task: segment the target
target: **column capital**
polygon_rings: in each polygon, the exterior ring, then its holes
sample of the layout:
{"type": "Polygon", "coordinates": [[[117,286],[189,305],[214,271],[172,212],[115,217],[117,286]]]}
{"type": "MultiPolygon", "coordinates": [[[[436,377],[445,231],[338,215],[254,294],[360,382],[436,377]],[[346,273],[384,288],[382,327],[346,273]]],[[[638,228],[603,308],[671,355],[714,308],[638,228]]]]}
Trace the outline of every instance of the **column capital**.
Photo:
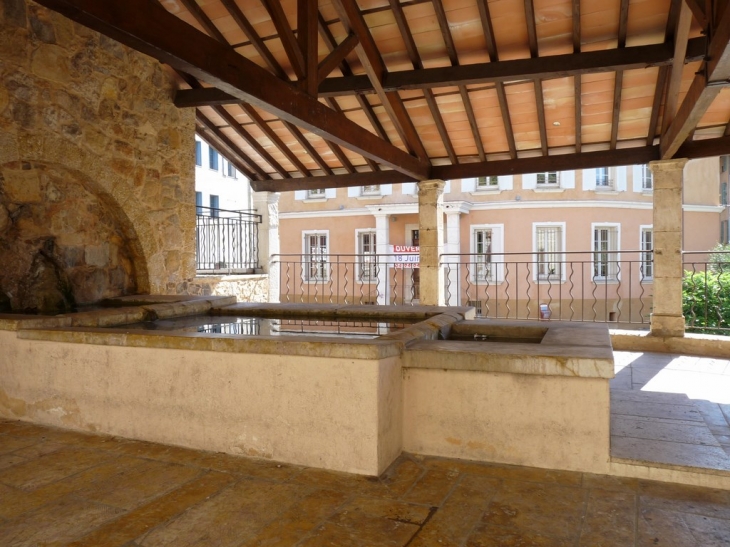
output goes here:
{"type": "Polygon", "coordinates": [[[419,195],[423,192],[436,192],[440,196],[443,192],[445,184],[445,181],[440,179],[431,179],[429,180],[419,181],[417,184],[419,195]]]}
{"type": "Polygon", "coordinates": [[[653,174],[660,172],[664,172],[678,170],[682,170],[688,161],[688,158],[672,158],[674,159],[652,161],[648,164],[653,174]]]}

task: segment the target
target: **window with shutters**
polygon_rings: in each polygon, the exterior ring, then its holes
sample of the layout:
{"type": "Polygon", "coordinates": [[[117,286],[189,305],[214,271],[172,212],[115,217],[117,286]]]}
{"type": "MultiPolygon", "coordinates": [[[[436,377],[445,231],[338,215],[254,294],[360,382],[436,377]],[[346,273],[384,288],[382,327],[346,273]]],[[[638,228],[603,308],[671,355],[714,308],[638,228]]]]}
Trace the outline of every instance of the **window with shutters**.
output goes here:
{"type": "Polygon", "coordinates": [[[377,196],[381,194],[381,185],[366,185],[361,187],[361,195],[366,196],[377,196]]]}
{"type": "Polygon", "coordinates": [[[321,188],[317,189],[311,189],[307,190],[307,199],[325,198],[325,189],[321,188]]]}
{"type": "Polygon", "coordinates": [[[653,278],[653,229],[649,226],[642,226],[640,232],[641,271],[641,281],[653,278]]]}
{"type": "Polygon", "coordinates": [[[484,189],[497,188],[499,183],[498,176],[485,176],[476,178],[476,189],[484,189]]]}
{"type": "Polygon", "coordinates": [[[302,268],[305,281],[312,282],[326,281],[329,277],[329,267],[328,260],[329,256],[328,243],[328,232],[325,231],[321,232],[303,232],[303,239],[304,254],[302,268]]]}
{"type": "Polygon", "coordinates": [[[358,277],[359,280],[365,282],[373,282],[377,279],[376,235],[376,231],[357,231],[358,277]]]}
{"type": "Polygon", "coordinates": [[[618,225],[613,224],[599,225],[593,224],[593,274],[594,280],[617,280],[619,271],[618,253],[619,235],[618,225]]]}
{"type": "Polygon", "coordinates": [[[614,185],[609,168],[605,167],[596,169],[596,189],[609,190],[614,188],[614,185]]]}
{"type": "Polygon", "coordinates": [[[652,191],[653,187],[653,176],[651,170],[649,166],[645,164],[641,166],[641,171],[642,191],[652,191]]]}
{"type": "Polygon", "coordinates": [[[557,187],[559,184],[559,177],[557,171],[548,171],[546,172],[541,172],[537,173],[537,179],[536,183],[538,188],[543,187],[557,187]]]}
{"type": "Polygon", "coordinates": [[[474,229],[473,233],[474,249],[474,277],[476,280],[494,282],[493,249],[493,230],[491,229],[474,229]]]}
{"type": "Polygon", "coordinates": [[[549,224],[537,224],[533,225],[534,235],[534,243],[536,276],[538,279],[551,280],[561,280],[563,271],[564,231],[565,227],[563,223],[551,223],[549,224]]]}

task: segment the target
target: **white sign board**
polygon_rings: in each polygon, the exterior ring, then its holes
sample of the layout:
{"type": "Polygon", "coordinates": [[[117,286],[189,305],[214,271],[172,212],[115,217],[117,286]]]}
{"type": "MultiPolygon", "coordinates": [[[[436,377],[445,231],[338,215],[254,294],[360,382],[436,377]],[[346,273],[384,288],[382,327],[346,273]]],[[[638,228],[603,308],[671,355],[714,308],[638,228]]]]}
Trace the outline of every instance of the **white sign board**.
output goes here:
{"type": "Polygon", "coordinates": [[[390,247],[390,254],[391,254],[389,266],[399,269],[411,269],[419,267],[420,257],[420,248],[417,246],[409,246],[395,245],[390,247]]]}

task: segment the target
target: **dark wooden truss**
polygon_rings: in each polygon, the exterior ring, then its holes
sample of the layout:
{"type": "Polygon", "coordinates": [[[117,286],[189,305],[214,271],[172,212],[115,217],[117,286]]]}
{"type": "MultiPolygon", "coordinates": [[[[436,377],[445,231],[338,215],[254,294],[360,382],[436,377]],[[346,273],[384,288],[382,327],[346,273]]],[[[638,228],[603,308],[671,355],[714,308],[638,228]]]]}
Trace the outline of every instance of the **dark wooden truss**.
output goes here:
{"type": "Polygon", "coordinates": [[[366,11],[354,0],[334,0],[324,15],[316,0],[300,0],[285,4],[279,0],[165,0],[35,0],[41,4],[167,64],[180,74],[180,87],[174,100],[179,108],[196,108],[196,130],[251,180],[253,189],[271,191],[350,186],[624,165],[678,157],[696,158],[730,153],[730,110],[718,121],[717,100],[730,84],[730,11],[727,0],[672,0],[664,16],[666,23],[663,42],[631,35],[631,0],[616,0],[614,46],[586,48],[580,13],[593,3],[602,5],[603,0],[566,0],[572,19],[568,52],[541,52],[555,37],[541,33],[534,0],[520,0],[525,53],[502,60],[488,1],[474,0],[473,19],[484,37],[480,61],[464,61],[456,26],[449,21],[450,0],[388,0],[366,11]],[[613,76],[611,109],[607,116],[610,129],[600,141],[586,136],[585,79],[604,73],[613,76]],[[642,135],[622,136],[622,118],[632,90],[631,78],[643,70],[655,75],[642,135]],[[570,143],[552,138],[549,104],[552,83],[569,78],[572,96],[570,143]],[[399,66],[392,68],[393,50],[384,56],[385,39],[370,26],[386,17],[402,47],[399,66]],[[437,44],[418,42],[425,9],[438,24],[437,44]],[[533,98],[529,116],[515,114],[516,93],[533,98]],[[530,142],[517,125],[534,124],[534,137],[530,142]],[[493,98],[495,109],[477,108],[486,94],[493,98]],[[267,27],[261,26],[261,12],[268,14],[267,27]],[[454,109],[461,113],[464,121],[454,121],[454,109]],[[494,131],[504,138],[490,141],[494,131]],[[251,19],[255,2],[257,18],[251,19]]]}

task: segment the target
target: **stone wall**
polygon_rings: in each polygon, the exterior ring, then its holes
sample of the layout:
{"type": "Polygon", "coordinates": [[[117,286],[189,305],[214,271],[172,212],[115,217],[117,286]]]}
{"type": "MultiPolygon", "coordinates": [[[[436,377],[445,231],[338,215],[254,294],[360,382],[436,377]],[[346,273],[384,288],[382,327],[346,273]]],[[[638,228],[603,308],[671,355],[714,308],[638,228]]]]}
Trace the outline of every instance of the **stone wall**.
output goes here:
{"type": "Polygon", "coordinates": [[[70,21],[27,0],[4,0],[0,12],[0,258],[4,264],[0,277],[0,308],[35,309],[42,308],[32,286],[55,286],[54,301],[63,308],[65,299],[85,304],[103,297],[140,292],[173,293],[182,281],[194,277],[194,112],[173,107],[174,75],[160,63],[70,21]]]}
{"type": "Polygon", "coordinates": [[[239,302],[260,302],[264,303],[269,301],[269,274],[255,274],[253,275],[209,276],[200,276],[185,284],[184,290],[178,291],[195,296],[235,296],[239,302]]]}

